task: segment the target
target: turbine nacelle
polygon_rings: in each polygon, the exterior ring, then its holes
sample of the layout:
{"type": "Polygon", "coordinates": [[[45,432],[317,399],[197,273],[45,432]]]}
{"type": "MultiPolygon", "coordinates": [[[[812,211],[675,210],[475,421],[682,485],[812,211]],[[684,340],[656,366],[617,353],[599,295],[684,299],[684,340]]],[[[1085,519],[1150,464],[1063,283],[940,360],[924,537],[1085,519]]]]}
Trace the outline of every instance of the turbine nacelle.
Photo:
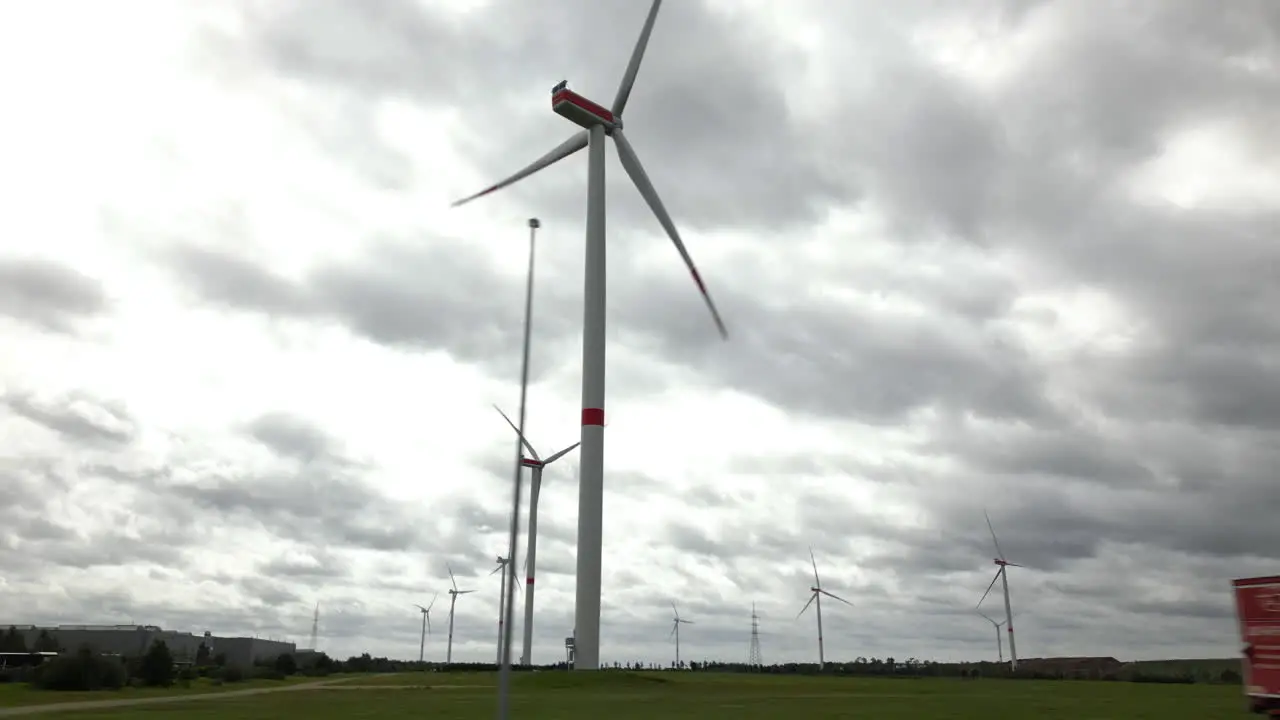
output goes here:
{"type": "Polygon", "coordinates": [[[552,108],[558,114],[586,129],[601,125],[607,134],[612,134],[613,130],[621,128],[620,118],[616,117],[614,113],[602,106],[567,88],[563,81],[553,89],[552,100],[552,108]]]}

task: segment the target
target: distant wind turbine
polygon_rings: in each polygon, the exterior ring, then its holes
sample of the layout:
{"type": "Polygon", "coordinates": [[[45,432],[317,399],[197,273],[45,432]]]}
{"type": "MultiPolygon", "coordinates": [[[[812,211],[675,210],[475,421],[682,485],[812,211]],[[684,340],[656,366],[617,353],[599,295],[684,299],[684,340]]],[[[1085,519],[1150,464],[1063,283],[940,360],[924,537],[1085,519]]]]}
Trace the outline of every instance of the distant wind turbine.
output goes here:
{"type": "Polygon", "coordinates": [[[672,601],[673,614],[674,612],[672,631],[669,637],[674,634],[676,651],[675,658],[676,669],[680,669],[680,634],[679,629],[681,624],[693,624],[693,621],[687,620],[680,617],[676,605],[672,601]]]}
{"type": "Polygon", "coordinates": [[[455,607],[458,596],[474,592],[473,590],[459,590],[457,586],[456,579],[450,567],[447,565],[448,572],[451,580],[452,588],[448,590],[450,597],[449,628],[447,646],[446,663],[451,665],[452,646],[454,631],[454,627],[455,607]]]}
{"type": "Polygon", "coordinates": [[[815,607],[817,622],[819,659],[819,670],[825,666],[825,657],[821,608],[821,596],[825,595],[852,607],[852,603],[822,588],[812,547],[810,547],[811,561],[813,566],[815,582],[811,589],[811,594],[809,600],[798,614],[797,619],[812,605],[816,603],[815,607]]]}
{"type": "Polygon", "coordinates": [[[1000,628],[1005,624],[1005,620],[997,621],[978,610],[978,612],[981,616],[993,625],[997,639],[998,655],[998,662],[1003,665],[1003,643],[1000,628]]]}
{"type": "Polygon", "coordinates": [[[543,472],[544,468],[579,446],[581,442],[576,442],[544,459],[540,459],[539,455],[510,418],[495,404],[494,407],[517,434],[521,443],[531,457],[521,459],[521,465],[531,469],[530,505],[527,532],[527,552],[524,564],[526,579],[526,587],[522,644],[521,665],[528,666],[532,664],[531,655],[535,585],[536,551],[538,524],[538,503],[543,472]]]}
{"type": "Polygon", "coordinates": [[[505,639],[504,628],[504,619],[506,615],[506,608],[505,603],[507,595],[507,569],[510,562],[509,558],[498,556],[496,560],[497,565],[490,574],[491,576],[501,571],[501,584],[498,627],[498,635],[497,658],[496,664],[501,665],[503,656],[503,644],[505,639]]]}
{"type": "Polygon", "coordinates": [[[1005,623],[1009,641],[1011,670],[1016,670],[1017,662],[1014,628],[1012,624],[1012,614],[1007,575],[1007,567],[1023,567],[1005,560],[1004,555],[1000,547],[989,516],[984,509],[984,514],[993,542],[997,556],[993,562],[999,567],[990,584],[978,602],[977,607],[981,607],[982,603],[988,595],[997,580],[1002,581],[1006,619],[1005,623]]]}
{"type": "Polygon", "coordinates": [[[415,604],[415,606],[421,611],[422,617],[422,627],[420,639],[420,649],[419,662],[424,662],[425,640],[426,636],[430,631],[430,623],[429,614],[438,596],[437,592],[427,607],[415,604]]]}

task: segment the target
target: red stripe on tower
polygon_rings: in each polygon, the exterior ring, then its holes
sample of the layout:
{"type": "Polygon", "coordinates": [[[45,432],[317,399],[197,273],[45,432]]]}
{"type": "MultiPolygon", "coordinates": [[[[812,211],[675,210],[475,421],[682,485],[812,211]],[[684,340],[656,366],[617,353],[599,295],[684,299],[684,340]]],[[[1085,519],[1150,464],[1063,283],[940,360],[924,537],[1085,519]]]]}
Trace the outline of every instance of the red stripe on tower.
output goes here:
{"type": "Polygon", "coordinates": [[[534,583],[534,578],[530,577],[529,576],[526,580],[526,584],[529,585],[533,585],[534,583]]]}
{"type": "Polygon", "coordinates": [[[603,409],[595,408],[584,408],[582,412],[582,425],[586,426],[593,425],[604,426],[604,413],[603,409]]]}

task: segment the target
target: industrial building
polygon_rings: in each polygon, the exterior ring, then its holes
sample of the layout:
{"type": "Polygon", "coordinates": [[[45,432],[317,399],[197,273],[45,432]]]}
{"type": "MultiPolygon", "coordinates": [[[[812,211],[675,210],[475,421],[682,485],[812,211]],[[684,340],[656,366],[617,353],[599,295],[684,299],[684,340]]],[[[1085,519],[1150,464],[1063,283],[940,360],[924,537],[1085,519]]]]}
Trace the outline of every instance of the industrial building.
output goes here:
{"type": "MultiPolygon", "coordinates": [[[[33,647],[41,632],[47,632],[64,652],[87,646],[97,653],[134,657],[144,654],[156,640],[164,641],[176,663],[183,664],[194,663],[201,642],[209,646],[210,656],[224,655],[228,666],[247,668],[258,662],[270,662],[280,655],[297,653],[295,643],[248,637],[217,637],[206,631],[203,635],[167,630],[151,625],[62,625],[45,627],[30,625],[13,625],[23,636],[28,647],[33,647]]],[[[5,631],[11,625],[0,623],[0,631],[5,631]]]]}

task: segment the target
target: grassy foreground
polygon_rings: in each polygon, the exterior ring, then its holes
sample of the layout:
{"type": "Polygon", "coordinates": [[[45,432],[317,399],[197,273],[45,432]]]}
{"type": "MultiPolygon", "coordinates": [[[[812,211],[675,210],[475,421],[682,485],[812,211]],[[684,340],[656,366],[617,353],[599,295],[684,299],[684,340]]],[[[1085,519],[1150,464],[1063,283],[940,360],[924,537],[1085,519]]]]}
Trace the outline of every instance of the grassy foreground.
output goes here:
{"type": "MultiPolygon", "coordinates": [[[[234,683],[216,684],[205,677],[191,682],[186,686],[175,685],[168,688],[124,688],[117,691],[71,692],[55,692],[35,689],[25,683],[10,683],[0,684],[0,708],[34,705],[56,704],[87,701],[120,700],[181,695],[195,695],[261,688],[286,687],[323,679],[297,676],[283,680],[246,680],[234,683]]],[[[335,676],[331,679],[339,680],[349,676],[335,676]]]]}
{"type": "MultiPolygon", "coordinates": [[[[693,673],[605,673],[588,675],[545,672],[515,676],[512,717],[527,719],[639,720],[726,717],[744,720],[806,716],[806,720],[836,718],[990,720],[1036,718],[1040,720],[1198,720],[1246,717],[1239,687],[1226,686],[993,680],[830,678],[693,673]]],[[[365,679],[356,677],[325,687],[247,697],[203,698],[180,703],[78,711],[58,716],[117,720],[134,719],[273,720],[286,717],[306,717],[312,720],[346,720],[421,715],[458,720],[494,717],[494,675],[414,673],[365,679]]],[[[49,694],[65,702],[63,694],[49,694]]]]}

